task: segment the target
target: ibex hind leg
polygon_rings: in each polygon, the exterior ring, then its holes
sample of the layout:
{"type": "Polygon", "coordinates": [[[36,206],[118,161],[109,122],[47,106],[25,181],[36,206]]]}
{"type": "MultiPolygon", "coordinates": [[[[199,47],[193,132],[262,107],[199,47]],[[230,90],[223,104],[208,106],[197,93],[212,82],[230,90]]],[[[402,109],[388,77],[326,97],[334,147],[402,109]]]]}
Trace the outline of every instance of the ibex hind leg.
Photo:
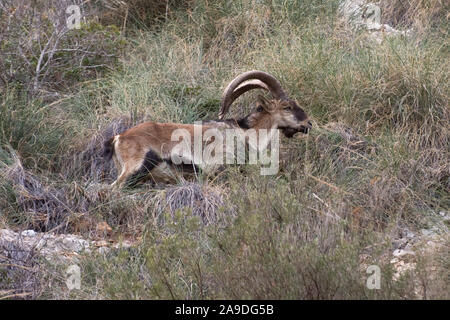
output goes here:
{"type": "Polygon", "coordinates": [[[151,179],[152,173],[154,169],[160,165],[163,161],[161,157],[157,153],[150,149],[146,154],[144,159],[142,163],[134,168],[126,178],[125,176],[127,187],[134,187],[138,184],[146,181],[151,179]]]}
{"type": "Polygon", "coordinates": [[[111,184],[111,187],[119,187],[123,185],[124,181],[126,181],[127,177],[129,176],[127,168],[123,167],[121,172],[117,179],[111,184]]]}

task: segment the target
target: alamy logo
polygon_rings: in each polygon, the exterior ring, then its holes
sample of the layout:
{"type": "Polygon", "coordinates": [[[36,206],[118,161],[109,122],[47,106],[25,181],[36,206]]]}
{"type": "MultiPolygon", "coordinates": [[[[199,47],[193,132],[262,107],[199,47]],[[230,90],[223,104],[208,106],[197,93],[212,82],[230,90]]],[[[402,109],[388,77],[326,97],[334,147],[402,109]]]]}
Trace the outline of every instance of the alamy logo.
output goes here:
{"type": "Polygon", "coordinates": [[[253,129],[244,130],[240,129],[232,129],[220,130],[216,128],[210,128],[205,130],[201,124],[197,123],[194,126],[194,134],[185,129],[178,129],[173,131],[170,140],[177,143],[171,151],[171,160],[175,165],[183,164],[194,164],[204,169],[211,166],[227,164],[257,164],[266,165],[260,170],[261,175],[275,175],[279,169],[279,133],[277,129],[261,129],[257,130],[253,129]]]}
{"type": "Polygon", "coordinates": [[[81,276],[80,267],[77,265],[72,265],[67,268],[66,273],[68,276],[66,280],[66,284],[68,289],[71,290],[75,289],[80,290],[81,286],[81,276]]]}
{"type": "Polygon", "coordinates": [[[368,274],[372,274],[367,278],[366,284],[367,288],[371,290],[376,289],[380,289],[381,287],[381,270],[379,266],[375,265],[370,265],[366,270],[367,275],[368,274]]]}
{"type": "Polygon", "coordinates": [[[66,19],[66,25],[68,29],[80,29],[81,27],[81,11],[79,6],[77,5],[69,5],[66,10],[66,14],[67,14],[71,15],[66,19]]]}

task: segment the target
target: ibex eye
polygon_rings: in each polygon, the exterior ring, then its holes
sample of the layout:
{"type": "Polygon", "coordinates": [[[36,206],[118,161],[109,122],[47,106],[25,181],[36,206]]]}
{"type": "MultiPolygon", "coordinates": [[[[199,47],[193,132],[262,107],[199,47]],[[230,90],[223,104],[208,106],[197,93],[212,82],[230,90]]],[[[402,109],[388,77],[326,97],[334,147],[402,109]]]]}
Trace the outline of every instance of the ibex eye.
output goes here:
{"type": "Polygon", "coordinates": [[[263,111],[263,107],[261,105],[257,107],[256,111],[258,112],[262,112],[263,111]]]}

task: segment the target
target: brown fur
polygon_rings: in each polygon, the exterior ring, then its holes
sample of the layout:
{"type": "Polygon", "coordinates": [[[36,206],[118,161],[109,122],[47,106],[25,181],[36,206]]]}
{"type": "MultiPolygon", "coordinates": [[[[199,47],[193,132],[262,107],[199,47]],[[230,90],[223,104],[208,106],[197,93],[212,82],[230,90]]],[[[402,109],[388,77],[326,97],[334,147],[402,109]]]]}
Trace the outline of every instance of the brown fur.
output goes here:
{"type": "MultiPolygon", "coordinates": [[[[194,140],[194,124],[189,124],[144,122],[116,136],[105,143],[105,156],[109,157],[111,153],[119,174],[118,179],[112,184],[121,186],[132,175],[140,171],[149,155],[154,158],[148,175],[140,180],[148,180],[170,182],[175,181],[176,175],[170,164],[171,151],[180,141],[171,141],[173,131],[177,129],[183,129],[188,131],[191,137],[191,144],[194,140]]],[[[257,108],[246,117],[240,120],[210,121],[201,126],[202,133],[209,129],[214,128],[221,130],[231,128],[239,128],[239,123],[246,124],[243,130],[250,128],[255,129],[258,135],[258,129],[282,129],[286,136],[290,137],[304,128],[310,128],[311,125],[306,114],[294,101],[288,101],[270,100],[260,97],[257,108]]]]}
{"type": "MultiPolygon", "coordinates": [[[[112,157],[119,172],[119,176],[113,185],[122,185],[129,176],[140,169],[145,159],[146,155],[150,150],[157,154],[162,159],[169,159],[174,146],[180,142],[176,141],[171,141],[171,137],[174,130],[179,129],[186,129],[192,137],[194,134],[194,126],[190,124],[160,123],[150,122],[145,122],[134,127],[114,137],[112,141],[114,153],[112,157]]],[[[166,162],[162,162],[152,170],[150,178],[155,181],[164,181],[168,182],[173,181],[174,177],[170,170],[170,168],[166,162]]],[[[202,126],[202,131],[208,130],[211,126],[202,126]]]]}

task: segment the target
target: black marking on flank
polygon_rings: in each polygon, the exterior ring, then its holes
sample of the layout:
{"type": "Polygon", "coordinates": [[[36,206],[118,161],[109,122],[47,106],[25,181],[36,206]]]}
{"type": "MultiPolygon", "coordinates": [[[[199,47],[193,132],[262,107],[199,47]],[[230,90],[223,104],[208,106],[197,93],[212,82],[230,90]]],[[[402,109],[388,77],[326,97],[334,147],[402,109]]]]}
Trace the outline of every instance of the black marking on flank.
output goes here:
{"type": "Polygon", "coordinates": [[[197,165],[190,163],[188,163],[174,164],[170,158],[168,159],[164,159],[165,162],[169,165],[179,170],[184,173],[194,173],[199,172],[199,169],[197,165]]]}
{"type": "Polygon", "coordinates": [[[130,187],[135,187],[137,183],[141,182],[144,178],[146,178],[153,168],[154,168],[158,165],[163,162],[162,158],[155,152],[152,150],[150,150],[146,153],[144,161],[140,168],[127,179],[128,181],[127,186],[130,187]]]}

